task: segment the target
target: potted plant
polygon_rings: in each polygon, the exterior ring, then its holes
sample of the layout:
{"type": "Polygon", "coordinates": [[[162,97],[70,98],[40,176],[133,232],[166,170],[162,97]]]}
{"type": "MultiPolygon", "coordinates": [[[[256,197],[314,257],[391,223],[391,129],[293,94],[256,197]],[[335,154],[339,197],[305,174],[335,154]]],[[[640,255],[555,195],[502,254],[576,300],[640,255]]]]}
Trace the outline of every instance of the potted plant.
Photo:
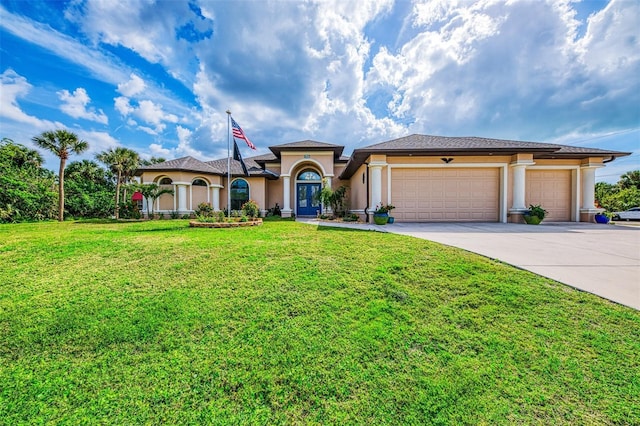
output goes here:
{"type": "Polygon", "coordinates": [[[596,223],[605,224],[607,224],[609,221],[610,220],[608,216],[603,212],[604,213],[599,213],[595,214],[595,219],[596,223]]]}
{"type": "Polygon", "coordinates": [[[539,205],[535,205],[531,204],[528,210],[524,213],[523,217],[526,223],[529,224],[536,225],[540,223],[544,218],[548,212],[538,204],[539,205]]]}
{"type": "Polygon", "coordinates": [[[374,222],[378,225],[385,225],[389,220],[389,211],[396,208],[388,203],[387,205],[377,205],[374,211],[374,222]]]}

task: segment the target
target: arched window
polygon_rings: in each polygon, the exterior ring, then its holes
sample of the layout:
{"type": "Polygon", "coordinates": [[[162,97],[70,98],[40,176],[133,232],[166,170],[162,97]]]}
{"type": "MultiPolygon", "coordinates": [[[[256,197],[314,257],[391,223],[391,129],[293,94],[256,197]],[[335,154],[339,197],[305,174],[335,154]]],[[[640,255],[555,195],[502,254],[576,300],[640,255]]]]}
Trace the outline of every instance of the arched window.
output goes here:
{"type": "Polygon", "coordinates": [[[240,210],[243,204],[249,201],[249,184],[243,179],[237,179],[232,182],[231,187],[231,210],[240,210]]]}
{"type": "Polygon", "coordinates": [[[196,179],[192,182],[192,186],[208,186],[206,182],[202,179],[196,179]]]}
{"type": "Polygon", "coordinates": [[[165,177],[160,180],[159,185],[171,185],[172,183],[172,179],[165,177]]]}
{"type": "Polygon", "coordinates": [[[298,178],[298,180],[303,181],[319,181],[321,180],[321,176],[315,171],[311,169],[306,169],[299,173],[298,178]]]}

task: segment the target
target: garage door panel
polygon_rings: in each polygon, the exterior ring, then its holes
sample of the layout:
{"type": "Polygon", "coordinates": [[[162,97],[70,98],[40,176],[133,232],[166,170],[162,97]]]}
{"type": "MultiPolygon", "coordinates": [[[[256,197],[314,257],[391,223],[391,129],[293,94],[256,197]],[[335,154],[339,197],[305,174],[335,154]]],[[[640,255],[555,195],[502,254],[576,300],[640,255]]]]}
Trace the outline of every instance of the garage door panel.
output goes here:
{"type": "Polygon", "coordinates": [[[534,204],[539,204],[549,212],[544,221],[571,221],[571,170],[527,170],[526,175],[526,188],[525,201],[527,205],[534,204]]]}
{"type": "Polygon", "coordinates": [[[396,206],[393,214],[398,221],[498,221],[499,215],[499,169],[495,168],[461,169],[392,169],[392,204],[396,206]]]}

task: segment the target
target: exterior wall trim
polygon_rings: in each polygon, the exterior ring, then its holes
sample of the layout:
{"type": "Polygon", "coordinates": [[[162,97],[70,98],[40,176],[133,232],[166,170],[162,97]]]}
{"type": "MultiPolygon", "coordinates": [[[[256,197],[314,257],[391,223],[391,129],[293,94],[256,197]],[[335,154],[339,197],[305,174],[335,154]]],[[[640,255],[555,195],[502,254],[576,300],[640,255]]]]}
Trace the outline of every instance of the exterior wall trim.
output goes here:
{"type": "Polygon", "coordinates": [[[307,163],[311,163],[318,167],[321,171],[322,176],[326,176],[326,171],[320,162],[312,158],[301,158],[292,164],[290,168],[289,167],[288,175],[291,176],[299,164],[307,162],[307,163]]]}

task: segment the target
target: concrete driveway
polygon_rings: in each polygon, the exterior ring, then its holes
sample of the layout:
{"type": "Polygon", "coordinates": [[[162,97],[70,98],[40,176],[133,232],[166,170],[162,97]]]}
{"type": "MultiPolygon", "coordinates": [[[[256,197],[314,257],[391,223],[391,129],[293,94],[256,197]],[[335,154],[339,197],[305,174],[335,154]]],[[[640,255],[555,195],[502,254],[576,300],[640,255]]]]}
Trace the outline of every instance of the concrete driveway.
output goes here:
{"type": "Polygon", "coordinates": [[[380,226],[369,224],[355,224],[324,222],[320,223],[316,220],[301,220],[316,225],[335,226],[394,233],[425,239],[460,248],[507,263],[630,307],[640,310],[640,227],[583,223],[543,223],[537,226],[520,224],[484,223],[397,223],[380,226]]]}
{"type": "Polygon", "coordinates": [[[385,226],[385,231],[425,239],[460,248],[488,257],[493,258],[630,307],[640,310],[640,227],[615,226],[586,223],[549,223],[536,226],[516,224],[486,223],[451,223],[447,224],[429,223],[416,224],[398,223],[385,226]]]}

